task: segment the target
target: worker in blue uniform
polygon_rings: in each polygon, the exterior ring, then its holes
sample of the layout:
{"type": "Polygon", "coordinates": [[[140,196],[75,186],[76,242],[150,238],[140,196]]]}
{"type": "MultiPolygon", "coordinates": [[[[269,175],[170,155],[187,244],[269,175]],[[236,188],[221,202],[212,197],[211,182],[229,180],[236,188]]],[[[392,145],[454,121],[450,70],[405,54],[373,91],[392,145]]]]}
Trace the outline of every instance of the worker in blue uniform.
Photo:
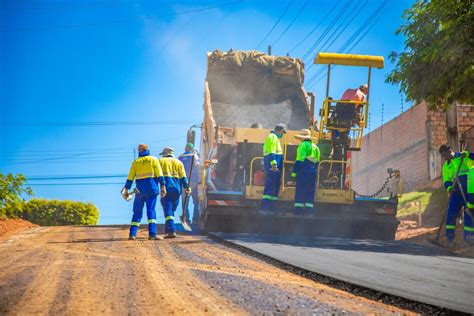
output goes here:
{"type": "Polygon", "coordinates": [[[281,178],[281,172],[283,165],[283,152],[280,140],[286,132],[286,125],[282,123],[276,125],[275,129],[268,135],[263,146],[264,165],[266,178],[265,181],[265,185],[262,198],[260,210],[261,214],[266,215],[273,213],[276,209],[276,201],[278,200],[281,178]]]}
{"type": "Polygon", "coordinates": [[[172,238],[176,237],[174,221],[174,214],[178,206],[182,189],[184,187],[187,195],[191,194],[191,189],[189,186],[187,178],[185,174],[183,163],[174,156],[174,150],[166,146],[160,154],[162,157],[159,161],[163,171],[163,176],[166,188],[166,195],[161,198],[161,204],[163,208],[165,220],[165,238],[172,238]]]}
{"type": "Polygon", "coordinates": [[[156,217],[156,209],[157,195],[161,193],[161,197],[166,194],[166,189],[161,166],[157,158],[150,155],[149,148],[145,143],[138,146],[138,153],[139,157],[133,161],[123,191],[125,196],[129,195],[128,191],[131,187],[134,180],[136,181],[136,187],[138,191],[135,197],[133,205],[133,213],[129,236],[129,240],[135,240],[137,235],[141,220],[144,206],[146,203],[147,212],[149,239],[161,239],[157,234],[156,217]]]}
{"type": "MultiPolygon", "coordinates": [[[[201,174],[200,169],[202,166],[199,162],[199,158],[197,154],[194,150],[194,146],[191,142],[185,145],[185,152],[177,158],[184,164],[185,173],[189,178],[189,186],[191,189],[191,196],[193,204],[193,210],[192,223],[197,224],[200,217],[200,211],[198,195],[198,188],[201,174]],[[191,168],[191,164],[193,164],[192,175],[190,175],[191,168]]],[[[185,206],[184,199],[185,201],[185,195],[182,195],[182,204],[183,214],[186,214],[186,218],[190,220],[189,211],[189,204],[185,206]]]]}
{"type": "Polygon", "coordinates": [[[452,148],[446,145],[442,145],[439,149],[440,154],[445,160],[442,169],[443,184],[450,196],[448,208],[448,212],[446,222],[446,237],[449,243],[455,239],[456,220],[462,208],[465,207],[464,218],[464,240],[469,241],[474,240],[474,230],[473,219],[467,207],[473,206],[470,201],[465,201],[461,193],[461,189],[463,191],[466,198],[471,200],[472,196],[467,193],[473,189],[468,186],[468,182],[472,182],[472,180],[467,178],[472,174],[471,170],[474,166],[474,153],[470,153],[467,151],[460,152],[455,153],[452,148]],[[459,169],[458,178],[461,188],[458,184],[455,178],[459,169]],[[461,163],[461,157],[463,157],[462,164],[461,163]]]}
{"type": "Polygon", "coordinates": [[[295,135],[295,138],[302,140],[297,149],[297,155],[291,176],[296,178],[296,184],[294,208],[294,215],[313,215],[314,211],[314,202],[316,190],[316,183],[317,169],[320,158],[320,151],[317,145],[313,142],[316,138],[311,135],[311,131],[308,129],[303,129],[300,135],[295,135]]]}

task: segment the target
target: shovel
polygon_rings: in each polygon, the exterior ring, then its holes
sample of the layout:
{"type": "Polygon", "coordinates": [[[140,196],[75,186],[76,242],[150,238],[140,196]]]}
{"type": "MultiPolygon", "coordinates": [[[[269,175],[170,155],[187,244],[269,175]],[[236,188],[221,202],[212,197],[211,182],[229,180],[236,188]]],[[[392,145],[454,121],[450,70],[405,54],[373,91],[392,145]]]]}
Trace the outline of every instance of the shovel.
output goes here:
{"type": "MultiPolygon", "coordinates": [[[[449,205],[452,197],[452,193],[448,200],[448,205],[446,208],[438,228],[437,234],[435,240],[432,240],[432,242],[438,245],[440,245],[439,241],[442,228],[445,223],[447,216],[449,205]]],[[[464,158],[462,155],[455,177],[455,181],[453,182],[458,185],[458,189],[460,189],[462,195],[465,201],[465,198],[463,190],[463,189],[458,178],[458,177],[464,158]]]]}
{"type": "MultiPolygon", "coordinates": [[[[184,230],[188,231],[192,231],[192,229],[189,224],[188,221],[187,217],[187,213],[186,211],[188,206],[190,194],[186,194],[183,207],[183,213],[180,217],[181,222],[184,229],[184,230]]],[[[191,187],[191,179],[194,163],[195,156],[194,153],[192,157],[190,169],[188,177],[189,180],[188,187],[191,187]]]]}

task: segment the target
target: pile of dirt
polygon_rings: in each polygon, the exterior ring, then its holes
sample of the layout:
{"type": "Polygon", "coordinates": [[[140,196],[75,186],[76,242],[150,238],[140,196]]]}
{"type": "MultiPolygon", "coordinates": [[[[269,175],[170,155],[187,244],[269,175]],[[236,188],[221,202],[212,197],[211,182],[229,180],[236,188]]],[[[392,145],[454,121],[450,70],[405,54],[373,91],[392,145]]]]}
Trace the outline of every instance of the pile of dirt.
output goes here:
{"type": "Polygon", "coordinates": [[[24,220],[18,219],[0,219],[0,238],[8,236],[20,231],[31,228],[36,227],[38,227],[38,225],[32,223],[24,220]]]}
{"type": "Polygon", "coordinates": [[[418,239],[422,236],[429,235],[436,232],[437,227],[419,227],[416,221],[402,220],[400,223],[396,233],[396,240],[409,240],[418,239]]]}

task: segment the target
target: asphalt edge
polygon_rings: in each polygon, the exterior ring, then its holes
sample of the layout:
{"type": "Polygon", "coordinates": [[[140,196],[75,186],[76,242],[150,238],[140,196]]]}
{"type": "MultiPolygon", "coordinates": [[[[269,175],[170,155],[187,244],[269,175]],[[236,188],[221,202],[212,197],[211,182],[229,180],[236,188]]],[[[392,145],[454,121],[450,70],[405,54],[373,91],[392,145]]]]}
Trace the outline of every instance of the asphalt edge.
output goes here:
{"type": "Polygon", "coordinates": [[[228,241],[212,233],[206,235],[211,239],[227,247],[232,248],[289,272],[326,285],[336,289],[340,290],[375,301],[425,315],[471,315],[471,314],[442,307],[428,304],[386,293],[376,290],[338,279],[293,265],[263,254],[246,247],[228,241]]]}

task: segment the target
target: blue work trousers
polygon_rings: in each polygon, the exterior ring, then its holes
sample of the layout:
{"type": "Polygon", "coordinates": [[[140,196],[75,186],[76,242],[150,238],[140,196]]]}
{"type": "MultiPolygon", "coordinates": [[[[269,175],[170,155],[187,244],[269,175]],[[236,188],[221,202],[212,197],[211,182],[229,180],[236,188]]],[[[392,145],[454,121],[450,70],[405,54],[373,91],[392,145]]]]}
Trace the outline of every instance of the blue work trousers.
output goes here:
{"type": "Polygon", "coordinates": [[[303,170],[298,172],[296,178],[295,200],[294,209],[294,213],[297,215],[309,215],[314,213],[314,202],[316,190],[316,174],[317,176],[316,168],[311,166],[303,166],[303,170]]]}
{"type": "MultiPolygon", "coordinates": [[[[456,189],[452,194],[448,207],[448,212],[446,222],[446,236],[447,240],[453,240],[455,237],[456,219],[459,215],[462,208],[467,206],[466,205],[460,191],[459,187],[455,184],[454,186],[456,189]]],[[[473,218],[464,210],[464,239],[474,239],[474,231],[473,218]]],[[[462,186],[466,197],[467,197],[467,176],[463,175],[464,176],[459,176],[459,180],[462,186]]]]}
{"type": "Polygon", "coordinates": [[[157,236],[157,230],[156,209],[157,195],[152,195],[136,194],[133,205],[133,213],[131,225],[130,230],[130,236],[136,236],[139,228],[143,213],[143,208],[145,204],[147,209],[148,227],[149,236],[157,236]]]}
{"type": "Polygon", "coordinates": [[[270,162],[271,160],[270,155],[264,156],[264,164],[266,177],[265,181],[265,185],[262,198],[261,206],[261,210],[273,212],[276,210],[276,202],[278,199],[280,187],[281,180],[282,162],[282,155],[275,155],[275,159],[277,162],[277,166],[280,171],[272,171],[270,162]]]}
{"type": "Polygon", "coordinates": [[[160,201],[163,208],[165,220],[165,232],[166,234],[175,232],[174,218],[174,214],[178,206],[180,197],[180,193],[176,191],[168,191],[164,198],[160,198],[162,199],[160,201]]]}

